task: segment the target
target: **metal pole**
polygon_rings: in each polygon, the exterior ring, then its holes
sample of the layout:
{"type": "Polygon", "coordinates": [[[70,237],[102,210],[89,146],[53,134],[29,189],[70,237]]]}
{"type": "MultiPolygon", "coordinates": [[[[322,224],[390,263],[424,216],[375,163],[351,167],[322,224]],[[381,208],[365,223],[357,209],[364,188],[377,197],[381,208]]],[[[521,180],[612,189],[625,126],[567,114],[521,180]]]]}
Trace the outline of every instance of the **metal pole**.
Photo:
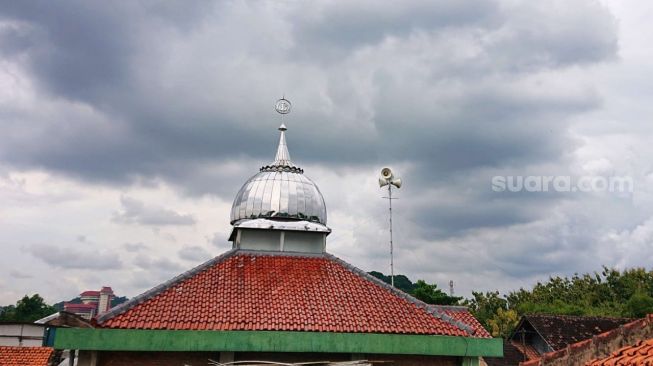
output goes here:
{"type": "Polygon", "coordinates": [[[394,286],[394,276],[393,253],[393,247],[392,214],[392,184],[388,184],[389,196],[389,211],[390,233],[390,256],[391,278],[391,286],[395,287],[394,286]]]}

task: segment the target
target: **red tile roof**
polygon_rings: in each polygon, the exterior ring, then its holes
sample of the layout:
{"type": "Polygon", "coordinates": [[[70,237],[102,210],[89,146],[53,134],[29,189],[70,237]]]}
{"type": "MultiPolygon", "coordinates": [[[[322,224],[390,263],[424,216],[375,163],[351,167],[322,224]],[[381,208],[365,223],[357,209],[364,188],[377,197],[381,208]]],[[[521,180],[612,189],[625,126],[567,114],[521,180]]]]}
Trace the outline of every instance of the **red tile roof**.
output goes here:
{"type": "Polygon", "coordinates": [[[441,309],[445,314],[458,321],[474,329],[474,334],[478,337],[491,337],[491,335],[472,314],[468,311],[467,307],[459,306],[430,306],[436,309],[441,309]]]}
{"type": "Polygon", "coordinates": [[[100,291],[85,291],[81,293],[80,296],[84,297],[89,296],[98,296],[100,295],[100,291]]]}
{"type": "Polygon", "coordinates": [[[54,351],[52,348],[46,347],[20,347],[0,346],[0,365],[5,366],[47,366],[54,351]]]}
{"type": "Polygon", "coordinates": [[[636,345],[622,348],[615,352],[607,358],[600,359],[591,361],[586,364],[588,366],[649,366],[653,365],[653,338],[646,341],[639,341],[636,345]]]}
{"type": "Polygon", "coordinates": [[[465,308],[429,306],[413,298],[331,255],[300,255],[238,251],[230,251],[109,311],[98,319],[99,326],[110,328],[209,330],[252,330],[395,333],[486,337],[491,337],[465,308]]]}
{"type": "Polygon", "coordinates": [[[84,311],[91,311],[97,309],[97,303],[83,304],[84,303],[79,304],[75,303],[64,303],[64,308],[69,310],[84,311]]]}

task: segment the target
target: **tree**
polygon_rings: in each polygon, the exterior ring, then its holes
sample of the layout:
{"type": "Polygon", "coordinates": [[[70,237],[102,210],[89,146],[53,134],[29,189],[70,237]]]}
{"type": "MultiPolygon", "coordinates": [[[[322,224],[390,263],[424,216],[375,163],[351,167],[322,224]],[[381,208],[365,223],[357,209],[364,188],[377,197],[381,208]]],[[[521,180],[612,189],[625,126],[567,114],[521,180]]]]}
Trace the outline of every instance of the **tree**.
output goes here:
{"type": "Polygon", "coordinates": [[[489,321],[500,309],[504,310],[508,310],[508,301],[504,298],[500,297],[499,291],[489,292],[484,292],[486,293],[478,292],[472,292],[473,298],[474,299],[466,300],[463,304],[467,306],[475,317],[486,329],[490,329],[489,321]]]}
{"type": "Polygon", "coordinates": [[[498,308],[497,312],[492,318],[488,320],[488,324],[491,331],[492,336],[497,337],[507,338],[512,332],[518,323],[520,318],[518,313],[514,310],[505,310],[501,308],[498,308]]]}
{"type": "Polygon", "coordinates": [[[450,296],[438,289],[436,284],[429,284],[422,280],[418,280],[415,284],[413,291],[411,293],[414,297],[424,302],[429,304],[446,305],[456,305],[463,297],[456,297],[450,296]]]}
{"type": "MultiPolygon", "coordinates": [[[[395,287],[403,291],[404,292],[409,293],[414,289],[414,285],[410,279],[404,275],[399,274],[394,276],[395,287]]],[[[387,276],[380,272],[376,271],[372,271],[367,273],[383,281],[388,284],[391,284],[391,279],[389,275],[387,276]]]]}
{"type": "Polygon", "coordinates": [[[35,294],[30,297],[26,295],[16,303],[15,307],[7,307],[0,316],[0,320],[5,321],[28,322],[32,322],[52,314],[56,312],[55,308],[46,304],[43,298],[39,294],[35,294]]]}
{"type": "Polygon", "coordinates": [[[632,317],[640,318],[645,316],[648,314],[653,313],[653,297],[650,296],[644,293],[636,293],[631,296],[626,305],[626,312],[624,315],[632,317]]]}

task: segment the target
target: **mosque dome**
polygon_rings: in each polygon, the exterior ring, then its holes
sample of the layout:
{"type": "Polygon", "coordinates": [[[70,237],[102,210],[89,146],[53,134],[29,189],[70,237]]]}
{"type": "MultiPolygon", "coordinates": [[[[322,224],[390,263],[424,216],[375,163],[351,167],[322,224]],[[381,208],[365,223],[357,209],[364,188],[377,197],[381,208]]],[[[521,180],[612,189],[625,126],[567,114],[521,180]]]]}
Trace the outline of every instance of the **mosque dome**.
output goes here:
{"type": "Polygon", "coordinates": [[[233,202],[231,213],[231,224],[234,225],[245,220],[262,219],[276,219],[292,221],[306,221],[326,225],[327,218],[324,198],[315,183],[303,174],[303,170],[291,161],[286,142],[285,133],[287,129],[283,124],[279,127],[280,133],[280,138],[275,161],[268,165],[261,167],[259,173],[251,177],[240,189],[233,202]]]}

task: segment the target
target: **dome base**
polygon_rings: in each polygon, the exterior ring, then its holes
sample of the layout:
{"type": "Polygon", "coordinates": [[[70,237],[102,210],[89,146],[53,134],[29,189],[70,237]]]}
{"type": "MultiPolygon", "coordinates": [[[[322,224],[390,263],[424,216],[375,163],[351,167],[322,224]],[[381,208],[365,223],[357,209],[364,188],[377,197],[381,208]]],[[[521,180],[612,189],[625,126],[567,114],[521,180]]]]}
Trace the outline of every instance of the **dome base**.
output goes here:
{"type": "Polygon", "coordinates": [[[276,221],[265,219],[254,219],[252,220],[241,220],[235,223],[231,234],[229,240],[233,242],[232,247],[236,249],[289,252],[312,253],[324,253],[326,246],[326,236],[332,231],[324,225],[306,221],[276,221]]]}

